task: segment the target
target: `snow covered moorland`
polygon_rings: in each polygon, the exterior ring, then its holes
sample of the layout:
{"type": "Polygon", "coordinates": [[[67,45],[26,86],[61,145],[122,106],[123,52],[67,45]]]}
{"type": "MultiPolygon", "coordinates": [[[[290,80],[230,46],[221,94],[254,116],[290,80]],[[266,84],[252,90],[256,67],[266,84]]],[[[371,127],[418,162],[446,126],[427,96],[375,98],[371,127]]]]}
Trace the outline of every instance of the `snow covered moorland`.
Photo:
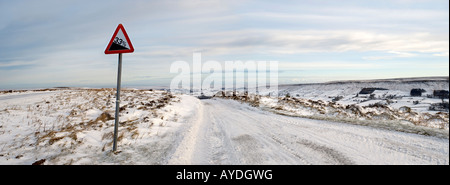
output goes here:
{"type": "Polygon", "coordinates": [[[124,89],[121,94],[118,152],[112,153],[115,101],[115,89],[87,89],[67,88],[21,91],[0,91],[0,164],[184,164],[444,164],[449,165],[449,141],[448,110],[438,110],[432,107],[443,100],[432,96],[434,90],[448,90],[448,78],[444,79],[418,79],[409,80],[340,82],[317,84],[289,85],[279,86],[279,97],[266,96],[271,92],[260,91],[260,95],[239,92],[225,91],[218,92],[212,99],[200,99],[194,96],[157,90],[124,89]],[[425,91],[421,96],[410,96],[411,88],[419,88],[425,91]],[[363,88],[373,88],[370,94],[361,93],[363,88]]]}
{"type": "Polygon", "coordinates": [[[120,119],[118,146],[121,155],[111,154],[113,138],[115,102],[115,89],[71,89],[69,90],[47,90],[0,93],[0,164],[114,164],[157,164],[164,162],[163,158],[168,156],[163,152],[170,152],[173,145],[170,144],[175,137],[164,137],[168,135],[176,135],[186,116],[195,110],[195,104],[200,102],[193,97],[181,95],[176,97],[164,91],[130,90],[122,90],[121,96],[120,119]]]}

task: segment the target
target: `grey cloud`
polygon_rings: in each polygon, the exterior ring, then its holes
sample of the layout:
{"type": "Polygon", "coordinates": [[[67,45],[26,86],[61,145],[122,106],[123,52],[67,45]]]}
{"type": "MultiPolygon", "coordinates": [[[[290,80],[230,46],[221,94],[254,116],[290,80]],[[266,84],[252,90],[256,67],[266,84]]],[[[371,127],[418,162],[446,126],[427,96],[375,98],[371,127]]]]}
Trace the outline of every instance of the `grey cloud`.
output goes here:
{"type": "Polygon", "coordinates": [[[396,2],[386,1],[382,3],[363,1],[297,1],[293,2],[263,1],[204,1],[200,0],[160,1],[53,1],[49,0],[35,1],[0,1],[0,41],[6,44],[0,44],[0,70],[8,71],[0,74],[0,83],[13,83],[28,80],[55,80],[59,75],[76,76],[83,73],[87,67],[91,71],[88,77],[98,81],[107,78],[100,75],[115,71],[116,58],[102,54],[118,22],[123,23],[135,47],[135,53],[125,56],[130,61],[124,68],[130,69],[138,76],[145,76],[149,74],[163,74],[171,61],[180,60],[192,61],[192,52],[200,51],[210,58],[221,56],[232,58],[245,55],[249,58],[260,55],[283,56],[289,54],[316,52],[328,53],[333,52],[360,52],[373,51],[405,53],[425,53],[438,57],[448,57],[448,9],[443,9],[433,2],[427,7],[407,7],[417,2],[396,2]],[[11,72],[24,69],[20,74],[11,72]],[[103,71],[98,75],[95,71],[103,71]],[[396,5],[390,8],[386,5],[396,5]]]}

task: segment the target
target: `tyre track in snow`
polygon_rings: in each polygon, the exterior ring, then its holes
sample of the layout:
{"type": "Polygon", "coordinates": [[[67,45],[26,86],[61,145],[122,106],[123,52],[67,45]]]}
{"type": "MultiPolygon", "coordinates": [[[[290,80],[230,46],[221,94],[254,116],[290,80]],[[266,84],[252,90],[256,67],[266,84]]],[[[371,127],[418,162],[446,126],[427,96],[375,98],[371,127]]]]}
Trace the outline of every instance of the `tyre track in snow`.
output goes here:
{"type": "MultiPolygon", "coordinates": [[[[283,123],[286,127],[286,123],[291,124],[287,126],[290,128],[294,126],[294,130],[298,129],[302,130],[306,128],[312,128],[310,127],[306,127],[302,125],[288,119],[284,119],[278,115],[272,114],[265,115],[265,120],[269,120],[271,121],[261,122],[260,127],[264,125],[264,127],[268,128],[272,127],[271,133],[265,133],[265,135],[272,134],[271,138],[281,146],[287,152],[288,152],[300,160],[299,162],[306,164],[312,164],[317,163],[318,160],[325,164],[353,164],[353,162],[347,158],[342,154],[336,150],[332,148],[314,142],[308,139],[300,137],[296,134],[288,134],[284,131],[277,129],[278,128],[283,128],[283,123]],[[311,159],[311,156],[315,156],[317,159],[311,159]],[[309,156],[309,160],[304,158],[309,156]],[[310,161],[314,161],[314,163],[308,162],[310,161]],[[276,134],[277,136],[273,135],[276,134]]],[[[252,119],[256,121],[258,119],[252,116],[252,119]]],[[[311,138],[310,136],[307,138],[311,138]]]]}
{"type": "Polygon", "coordinates": [[[279,115],[230,100],[216,99],[202,100],[202,112],[196,122],[192,123],[191,130],[196,131],[186,134],[178,150],[178,157],[186,159],[184,162],[171,164],[445,164],[449,165],[449,142],[445,139],[385,130],[349,124],[290,117],[279,115]]]}

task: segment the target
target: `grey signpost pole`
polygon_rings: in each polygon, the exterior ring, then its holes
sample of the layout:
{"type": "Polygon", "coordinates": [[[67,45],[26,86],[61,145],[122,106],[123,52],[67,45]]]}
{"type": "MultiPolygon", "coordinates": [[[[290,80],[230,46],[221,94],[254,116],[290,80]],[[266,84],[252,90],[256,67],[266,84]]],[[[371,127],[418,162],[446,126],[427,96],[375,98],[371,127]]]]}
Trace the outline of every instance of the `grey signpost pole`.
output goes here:
{"type": "Polygon", "coordinates": [[[119,24],[116,29],[109,43],[104,52],[106,54],[119,54],[118,57],[118,63],[117,86],[116,99],[115,120],[114,129],[113,148],[112,152],[116,155],[117,147],[118,133],[118,129],[120,121],[119,122],[120,102],[121,79],[122,63],[122,53],[130,53],[134,52],[134,48],[122,24],[119,24]]]}
{"type": "Polygon", "coordinates": [[[120,101],[120,97],[121,79],[122,61],[122,53],[119,53],[118,58],[118,70],[117,83],[116,102],[115,118],[114,133],[113,148],[113,152],[116,152],[117,148],[118,129],[119,121],[119,117],[120,101]]]}

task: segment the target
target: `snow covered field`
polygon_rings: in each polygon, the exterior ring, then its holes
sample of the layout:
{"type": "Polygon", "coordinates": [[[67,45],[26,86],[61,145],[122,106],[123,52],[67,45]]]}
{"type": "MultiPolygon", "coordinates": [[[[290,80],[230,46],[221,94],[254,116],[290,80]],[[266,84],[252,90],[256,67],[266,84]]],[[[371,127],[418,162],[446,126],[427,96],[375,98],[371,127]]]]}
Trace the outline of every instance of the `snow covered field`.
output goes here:
{"type": "Polygon", "coordinates": [[[440,103],[442,99],[436,98],[430,98],[426,96],[432,96],[434,90],[449,90],[449,81],[448,77],[431,77],[427,78],[409,78],[395,79],[373,80],[347,81],[332,82],[315,84],[283,85],[279,87],[279,95],[282,97],[288,95],[292,97],[301,98],[312,100],[320,100],[328,102],[335,102],[344,105],[355,105],[366,106],[372,104],[378,104],[389,105],[390,107],[398,109],[405,106],[416,112],[421,112],[436,113],[436,111],[429,111],[429,106],[433,103],[440,103]],[[369,94],[357,94],[364,88],[381,88],[386,90],[375,90],[371,98],[369,94]],[[411,89],[422,89],[425,91],[420,97],[411,97],[410,94],[411,89]],[[417,104],[413,103],[417,100],[417,104]]]}
{"type": "Polygon", "coordinates": [[[120,155],[111,154],[113,137],[115,102],[115,91],[111,89],[77,89],[73,90],[39,91],[41,92],[30,91],[15,93],[0,94],[0,164],[30,164],[41,161],[46,164],[161,164],[167,156],[164,152],[170,152],[174,138],[164,136],[169,135],[174,136],[181,131],[179,127],[185,122],[185,118],[191,116],[191,112],[196,110],[194,105],[199,102],[196,98],[182,95],[176,97],[164,91],[122,90],[121,98],[120,121],[118,141],[118,148],[121,152],[120,155]]]}
{"type": "MultiPolygon", "coordinates": [[[[113,155],[112,148],[114,123],[115,93],[114,89],[79,89],[73,88],[50,90],[7,92],[0,92],[0,164],[184,164],[444,164],[449,165],[448,112],[434,111],[414,106],[408,97],[410,88],[424,88],[428,93],[435,89],[448,89],[448,80],[424,82],[366,82],[280,86],[280,97],[274,98],[254,95],[200,100],[193,96],[169,93],[165,91],[129,89],[122,90],[121,96],[118,147],[119,153],[113,155]],[[363,87],[377,87],[390,89],[382,92],[375,91],[375,100],[355,96],[363,87]],[[382,95],[392,97],[397,96],[402,98],[390,99],[388,105],[382,95]]],[[[425,107],[438,100],[424,97],[415,97],[425,107]]]]}

